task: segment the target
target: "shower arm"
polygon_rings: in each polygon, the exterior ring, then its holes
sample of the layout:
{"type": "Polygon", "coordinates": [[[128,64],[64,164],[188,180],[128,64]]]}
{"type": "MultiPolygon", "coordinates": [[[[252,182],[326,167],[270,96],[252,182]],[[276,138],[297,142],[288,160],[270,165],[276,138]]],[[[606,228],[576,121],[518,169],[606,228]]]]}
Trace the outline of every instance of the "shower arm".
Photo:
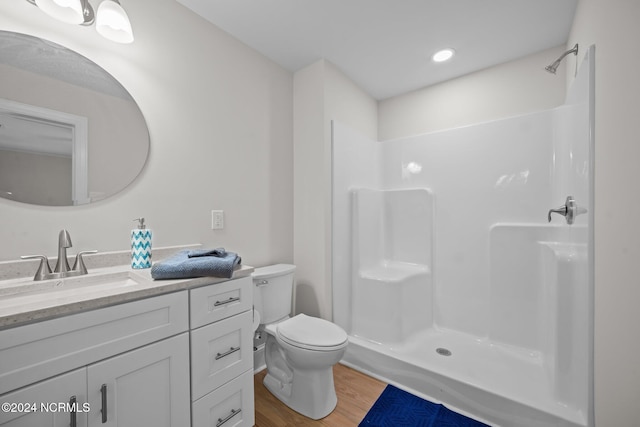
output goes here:
{"type": "Polygon", "coordinates": [[[558,66],[559,66],[562,60],[568,55],[572,53],[577,56],[578,52],[578,44],[575,44],[573,48],[565,52],[556,60],[550,65],[549,65],[544,69],[551,73],[555,74],[558,66]]]}

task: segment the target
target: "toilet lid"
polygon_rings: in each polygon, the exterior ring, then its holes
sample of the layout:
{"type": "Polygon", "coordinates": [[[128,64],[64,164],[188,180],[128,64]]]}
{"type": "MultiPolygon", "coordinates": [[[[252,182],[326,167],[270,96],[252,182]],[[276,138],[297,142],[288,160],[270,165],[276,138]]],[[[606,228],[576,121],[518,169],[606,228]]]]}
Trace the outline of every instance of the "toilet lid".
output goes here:
{"type": "Polygon", "coordinates": [[[329,349],[344,344],[348,338],[346,332],[338,326],[326,320],[314,317],[307,316],[302,313],[277,325],[277,331],[280,338],[292,345],[305,348],[329,349]]]}

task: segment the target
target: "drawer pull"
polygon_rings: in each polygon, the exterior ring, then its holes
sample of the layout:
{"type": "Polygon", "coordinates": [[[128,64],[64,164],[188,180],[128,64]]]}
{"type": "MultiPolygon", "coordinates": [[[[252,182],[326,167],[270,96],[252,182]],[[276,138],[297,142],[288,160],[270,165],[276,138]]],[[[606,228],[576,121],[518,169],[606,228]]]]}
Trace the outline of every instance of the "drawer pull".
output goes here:
{"type": "Polygon", "coordinates": [[[76,408],[77,400],[75,395],[71,397],[69,401],[70,413],[70,427],[76,427],[77,425],[77,421],[76,408]]]}
{"type": "Polygon", "coordinates": [[[223,419],[224,418],[219,418],[217,422],[216,427],[220,427],[221,426],[228,421],[233,417],[241,412],[243,410],[240,408],[236,410],[232,409],[230,414],[228,415],[223,419]]]}
{"type": "Polygon", "coordinates": [[[214,303],[214,307],[220,306],[232,303],[240,300],[240,297],[230,297],[230,298],[224,301],[217,301],[214,303]]]}
{"type": "Polygon", "coordinates": [[[217,353],[215,360],[218,360],[223,358],[227,356],[240,350],[240,346],[236,347],[232,347],[227,351],[223,353],[217,353]]]}
{"type": "Polygon", "coordinates": [[[107,385],[103,383],[100,390],[101,394],[101,419],[102,423],[106,423],[107,421],[107,385]]]}

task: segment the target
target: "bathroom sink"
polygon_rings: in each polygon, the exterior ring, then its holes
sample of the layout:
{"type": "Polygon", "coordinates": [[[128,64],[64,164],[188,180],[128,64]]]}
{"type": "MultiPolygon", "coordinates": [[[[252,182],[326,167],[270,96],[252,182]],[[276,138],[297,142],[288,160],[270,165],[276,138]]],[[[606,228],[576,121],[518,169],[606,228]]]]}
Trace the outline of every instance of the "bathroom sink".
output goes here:
{"type": "Polygon", "coordinates": [[[150,281],[133,271],[122,271],[118,272],[99,274],[89,274],[80,276],[42,281],[34,281],[18,282],[0,287],[0,311],[11,308],[26,307],[34,304],[51,306],[60,305],[72,300],[76,301],[116,293],[124,292],[131,288],[135,288],[150,281]]]}

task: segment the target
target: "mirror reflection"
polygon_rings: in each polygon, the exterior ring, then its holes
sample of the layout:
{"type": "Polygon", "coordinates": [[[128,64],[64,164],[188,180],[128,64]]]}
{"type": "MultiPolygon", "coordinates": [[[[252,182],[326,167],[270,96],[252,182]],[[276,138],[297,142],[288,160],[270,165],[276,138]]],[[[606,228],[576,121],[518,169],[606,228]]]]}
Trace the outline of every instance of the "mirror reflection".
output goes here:
{"type": "Polygon", "coordinates": [[[138,176],[146,162],[149,149],[149,133],[142,113],[128,92],[106,71],[85,57],[62,46],[29,35],[0,31],[0,197],[24,203],[53,206],[80,205],[104,199],[122,190],[138,176]]]}

